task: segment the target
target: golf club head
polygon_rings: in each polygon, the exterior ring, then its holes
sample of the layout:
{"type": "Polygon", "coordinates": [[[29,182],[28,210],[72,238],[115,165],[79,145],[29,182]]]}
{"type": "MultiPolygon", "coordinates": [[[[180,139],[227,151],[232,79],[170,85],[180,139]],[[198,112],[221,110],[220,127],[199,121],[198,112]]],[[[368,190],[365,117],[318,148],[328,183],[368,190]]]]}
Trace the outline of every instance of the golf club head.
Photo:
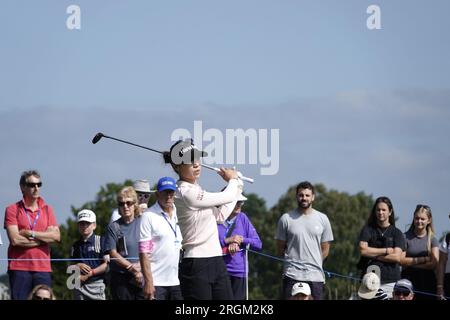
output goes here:
{"type": "Polygon", "coordinates": [[[95,144],[104,136],[103,133],[100,132],[96,134],[92,140],[92,143],[95,144]]]}

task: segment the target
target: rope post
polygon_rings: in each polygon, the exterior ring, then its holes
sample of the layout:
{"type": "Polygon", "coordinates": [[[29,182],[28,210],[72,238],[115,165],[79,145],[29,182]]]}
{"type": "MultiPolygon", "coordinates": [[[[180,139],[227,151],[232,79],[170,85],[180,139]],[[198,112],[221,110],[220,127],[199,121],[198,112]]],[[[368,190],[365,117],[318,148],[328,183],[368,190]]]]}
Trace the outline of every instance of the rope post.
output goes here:
{"type": "Polygon", "coordinates": [[[249,269],[248,266],[248,255],[250,244],[248,244],[246,245],[245,256],[245,265],[246,283],[246,300],[250,300],[248,298],[249,295],[248,290],[249,289],[248,286],[249,269]]]}

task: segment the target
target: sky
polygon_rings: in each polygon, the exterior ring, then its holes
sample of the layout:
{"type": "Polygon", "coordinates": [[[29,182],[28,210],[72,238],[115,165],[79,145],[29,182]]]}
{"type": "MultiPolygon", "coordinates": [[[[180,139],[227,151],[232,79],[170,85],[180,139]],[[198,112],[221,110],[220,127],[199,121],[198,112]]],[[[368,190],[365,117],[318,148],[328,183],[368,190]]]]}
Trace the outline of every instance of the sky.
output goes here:
{"type": "MultiPolygon", "coordinates": [[[[100,187],[106,183],[145,178],[154,183],[161,176],[174,175],[157,154],[105,139],[93,146],[91,139],[98,132],[160,150],[167,150],[172,143],[171,136],[179,128],[194,132],[195,123],[201,122],[202,130],[196,143],[208,146],[207,131],[225,134],[226,130],[279,131],[279,141],[269,139],[268,146],[278,146],[279,169],[272,175],[262,175],[263,162],[236,164],[239,170],[255,179],[255,184],[245,184],[245,192],[253,192],[265,199],[269,208],[292,186],[303,180],[325,184],[327,188],[354,194],[361,191],[376,197],[386,195],[392,199],[398,220],[397,225],[403,232],[410,222],[416,203],[431,205],[437,235],[449,230],[450,154],[447,141],[450,134],[450,81],[449,2],[444,0],[426,1],[298,0],[272,1],[265,0],[227,1],[194,0],[150,1],[6,1],[0,3],[0,207],[4,208],[21,197],[18,181],[22,171],[34,168],[42,172],[42,196],[54,207],[59,223],[64,223],[71,214],[70,208],[93,200],[100,187]],[[81,10],[81,29],[68,30],[66,22],[70,15],[65,10],[75,3],[81,10]],[[366,22],[370,15],[365,10],[374,3],[380,7],[381,29],[369,30],[366,22]]],[[[200,183],[208,190],[219,190],[225,185],[215,173],[204,171],[200,183]]],[[[7,238],[2,228],[0,258],[6,258],[7,238]]],[[[0,273],[6,272],[6,262],[0,261],[0,273]]]]}

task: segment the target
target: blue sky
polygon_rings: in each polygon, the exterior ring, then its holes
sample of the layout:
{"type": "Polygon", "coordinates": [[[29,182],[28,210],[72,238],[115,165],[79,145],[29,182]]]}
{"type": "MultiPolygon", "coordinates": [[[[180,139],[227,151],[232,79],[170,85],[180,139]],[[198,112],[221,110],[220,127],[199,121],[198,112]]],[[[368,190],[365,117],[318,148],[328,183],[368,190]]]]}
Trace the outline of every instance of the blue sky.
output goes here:
{"type": "MultiPolygon", "coordinates": [[[[0,176],[0,207],[5,207],[19,198],[18,178],[23,170],[36,167],[43,175],[43,195],[55,208],[59,222],[63,223],[70,214],[70,207],[92,200],[102,184],[146,177],[154,182],[159,176],[173,174],[155,154],[105,140],[94,146],[89,142],[97,131],[159,149],[168,149],[171,134],[177,127],[192,130],[194,121],[202,120],[204,128],[280,129],[280,172],[273,176],[260,176],[258,165],[242,165],[240,169],[257,180],[246,189],[265,198],[271,207],[290,186],[306,179],[349,194],[363,191],[374,196],[387,195],[393,200],[401,230],[410,222],[416,203],[427,203],[433,208],[437,233],[450,229],[448,200],[450,175],[448,145],[450,110],[450,57],[448,1],[376,1],[381,9],[381,30],[368,30],[366,9],[373,1],[202,1],[2,1],[0,8],[0,144],[2,148],[0,176]],[[66,29],[66,7],[75,3],[81,7],[81,30],[66,29]]],[[[223,183],[211,173],[204,172],[201,183],[210,189],[220,189],[223,183]]],[[[7,257],[4,244],[0,249],[1,257],[7,257]]],[[[1,233],[4,243],[6,235],[2,229],[1,233]]],[[[2,262],[0,272],[7,269],[2,262]]]]}

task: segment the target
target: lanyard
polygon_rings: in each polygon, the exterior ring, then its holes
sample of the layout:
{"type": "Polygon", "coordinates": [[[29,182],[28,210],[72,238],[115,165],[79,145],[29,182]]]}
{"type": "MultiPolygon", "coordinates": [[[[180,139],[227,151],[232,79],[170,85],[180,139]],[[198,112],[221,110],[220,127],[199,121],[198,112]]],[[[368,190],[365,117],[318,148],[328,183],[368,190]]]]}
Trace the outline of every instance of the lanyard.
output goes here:
{"type": "Polygon", "coordinates": [[[227,224],[227,226],[225,232],[225,237],[230,237],[232,232],[233,232],[237,217],[235,217],[231,220],[233,221],[226,220],[227,224]],[[231,232],[230,230],[231,228],[231,232]]]}
{"type": "Polygon", "coordinates": [[[176,225],[175,223],[175,228],[173,228],[171,223],[170,223],[166,217],[164,212],[161,213],[164,218],[169,225],[173,232],[175,236],[175,239],[177,239],[176,225]]]}
{"type": "Polygon", "coordinates": [[[40,214],[41,212],[39,206],[38,208],[38,212],[35,218],[33,223],[31,223],[31,220],[27,210],[23,202],[22,201],[23,208],[25,212],[29,222],[30,230],[34,230],[35,225],[36,226],[38,219],[39,221],[40,214]]]}

